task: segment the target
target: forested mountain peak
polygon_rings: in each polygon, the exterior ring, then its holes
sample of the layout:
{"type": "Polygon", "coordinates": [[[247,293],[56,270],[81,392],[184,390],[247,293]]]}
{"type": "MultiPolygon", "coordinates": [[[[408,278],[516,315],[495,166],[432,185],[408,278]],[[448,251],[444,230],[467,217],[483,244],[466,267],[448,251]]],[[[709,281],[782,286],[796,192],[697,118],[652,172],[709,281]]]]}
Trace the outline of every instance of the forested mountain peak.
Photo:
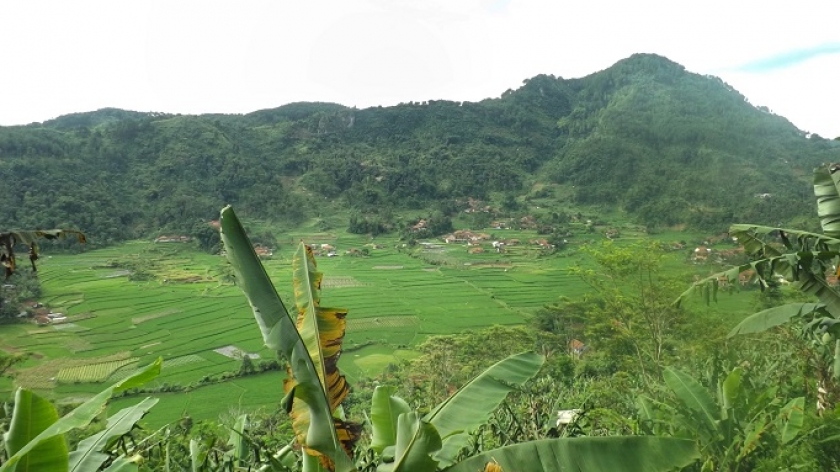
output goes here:
{"type": "Polygon", "coordinates": [[[735,220],[779,223],[810,212],[810,199],[805,190],[811,169],[821,162],[837,160],[840,142],[809,138],[784,118],[749,103],[745,97],[716,77],[696,74],[661,56],[639,53],[601,71],[574,80],[539,74],[498,98],[472,102],[433,100],[359,109],[332,103],[295,103],[242,115],[177,115],[108,109],[63,116],[39,125],[0,128],[0,174],[7,177],[0,191],[0,218],[23,227],[59,227],[71,224],[105,240],[139,236],[162,230],[200,231],[224,203],[236,205],[242,215],[291,223],[340,208],[351,208],[359,221],[386,218],[396,209],[456,211],[465,199],[528,201],[534,188],[549,188],[541,193],[542,206],[605,205],[624,210],[645,225],[725,226],[735,220]],[[770,200],[754,197],[771,193],[770,200]]]}
{"type": "Polygon", "coordinates": [[[136,120],[151,117],[165,116],[165,114],[132,111],[115,108],[104,108],[95,111],[89,112],[74,113],[60,116],[54,119],[43,122],[43,126],[60,129],[83,128],[93,128],[100,125],[113,123],[126,120],[136,120]]]}

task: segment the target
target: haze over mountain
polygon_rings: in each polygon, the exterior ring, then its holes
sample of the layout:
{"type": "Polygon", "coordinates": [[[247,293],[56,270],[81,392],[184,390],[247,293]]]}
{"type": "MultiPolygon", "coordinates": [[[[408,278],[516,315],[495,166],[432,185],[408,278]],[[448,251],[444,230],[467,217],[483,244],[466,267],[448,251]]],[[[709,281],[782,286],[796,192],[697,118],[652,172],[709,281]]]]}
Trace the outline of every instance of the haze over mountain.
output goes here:
{"type": "Polygon", "coordinates": [[[521,88],[478,103],[433,101],[359,110],[329,103],[298,103],[242,115],[179,116],[109,109],[63,116],[40,124],[0,128],[1,221],[8,227],[76,227],[105,242],[147,235],[161,230],[196,231],[226,203],[234,204],[242,215],[293,223],[337,208],[350,208],[360,215],[373,215],[402,208],[458,210],[455,200],[539,197],[561,210],[571,205],[604,205],[625,210],[641,223],[656,226],[682,224],[720,228],[738,220],[776,224],[812,213],[811,168],[840,157],[840,142],[807,135],[785,119],[750,103],[739,93],[716,77],[696,75],[660,56],[638,54],[590,76],[569,80],[543,75],[526,80],[521,88]]]}

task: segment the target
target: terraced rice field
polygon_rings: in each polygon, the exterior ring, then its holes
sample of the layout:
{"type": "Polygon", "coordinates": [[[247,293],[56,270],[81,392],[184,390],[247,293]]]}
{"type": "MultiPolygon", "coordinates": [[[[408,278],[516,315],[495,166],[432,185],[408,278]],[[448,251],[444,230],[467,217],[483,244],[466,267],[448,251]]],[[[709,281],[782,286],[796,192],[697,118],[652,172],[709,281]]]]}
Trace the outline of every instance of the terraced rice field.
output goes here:
{"type": "MultiPolygon", "coordinates": [[[[276,354],[264,348],[249,305],[238,288],[218,276],[226,271],[223,258],[191,251],[185,246],[164,246],[139,242],[80,254],[45,257],[39,269],[44,291],[43,303],[70,316],[74,326],[70,329],[24,325],[4,325],[3,350],[34,353],[32,358],[21,366],[14,382],[0,381],[0,395],[9,396],[15,384],[28,386],[54,398],[83,398],[101,390],[103,381],[113,382],[160,356],[164,359],[163,373],[153,385],[191,384],[205,377],[238,370],[242,362],[212,351],[230,345],[264,359],[274,359],[276,354]],[[149,262],[154,278],[148,281],[131,281],[124,269],[115,269],[113,261],[149,262]]],[[[523,247],[502,253],[469,254],[463,245],[439,245],[433,249],[403,248],[394,240],[377,241],[381,248],[370,249],[370,256],[317,257],[319,268],[324,274],[321,305],[349,308],[345,346],[367,346],[344,354],[339,364],[351,380],[383,371],[388,365],[411,357],[414,352],[395,348],[414,345],[430,335],[452,333],[495,325],[522,324],[534,310],[563,296],[576,297],[588,289],[566,270],[573,264],[586,262],[573,249],[545,258],[532,248],[523,247]]],[[[239,408],[273,407],[282,397],[279,371],[208,385],[183,394],[165,394],[148,419],[154,425],[187,411],[195,419],[218,416],[220,403],[239,408]]],[[[291,258],[296,244],[284,244],[265,265],[283,299],[291,311],[291,258]]],[[[320,241],[336,246],[339,252],[364,246],[368,241],[353,235],[324,233],[312,236],[297,235],[290,240],[320,241]]],[[[530,236],[524,233],[509,234],[525,241],[530,236]]],[[[674,262],[676,272],[683,262],[674,262]]]]}

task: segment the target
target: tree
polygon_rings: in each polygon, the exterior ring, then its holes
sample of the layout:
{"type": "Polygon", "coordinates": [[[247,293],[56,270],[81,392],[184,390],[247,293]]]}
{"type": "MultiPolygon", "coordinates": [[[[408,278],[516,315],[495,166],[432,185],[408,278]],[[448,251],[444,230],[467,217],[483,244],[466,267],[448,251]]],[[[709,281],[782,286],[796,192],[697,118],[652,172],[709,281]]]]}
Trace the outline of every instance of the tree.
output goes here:
{"type": "Polygon", "coordinates": [[[581,278],[594,290],[597,306],[591,306],[590,316],[585,329],[587,336],[586,342],[608,355],[618,359],[628,356],[634,356],[645,377],[658,377],[672,346],[673,339],[685,323],[685,313],[672,303],[677,284],[662,277],[659,273],[662,251],[657,244],[635,244],[621,247],[612,241],[606,241],[597,246],[590,246],[584,250],[596,262],[596,267],[577,266],[572,271],[581,278]]]}

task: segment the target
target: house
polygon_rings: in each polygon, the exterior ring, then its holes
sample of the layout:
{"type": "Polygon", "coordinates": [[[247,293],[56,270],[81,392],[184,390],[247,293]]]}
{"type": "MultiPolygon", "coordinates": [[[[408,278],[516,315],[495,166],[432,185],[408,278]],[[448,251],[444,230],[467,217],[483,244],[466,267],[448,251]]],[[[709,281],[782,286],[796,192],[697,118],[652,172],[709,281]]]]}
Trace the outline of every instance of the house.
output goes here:
{"type": "Polygon", "coordinates": [[[413,232],[419,232],[419,231],[427,229],[427,221],[424,219],[420,219],[417,223],[410,227],[413,232]]]}
{"type": "Polygon", "coordinates": [[[549,243],[547,239],[542,238],[540,239],[535,239],[530,241],[530,243],[536,245],[540,246],[541,249],[551,249],[555,246],[549,243]]]}
{"type": "Polygon", "coordinates": [[[507,223],[503,221],[492,221],[490,225],[491,228],[499,230],[503,229],[507,229],[507,223]]]}
{"type": "Polygon", "coordinates": [[[257,256],[260,257],[269,257],[273,256],[273,251],[272,249],[267,247],[260,244],[256,244],[255,246],[254,244],[254,250],[257,256]]]}
{"type": "Polygon", "coordinates": [[[755,269],[749,269],[739,273],[739,283],[741,286],[745,286],[752,281],[756,274],[755,269]]]}
{"type": "Polygon", "coordinates": [[[712,251],[711,249],[704,245],[702,245],[695,248],[693,252],[692,259],[696,262],[705,262],[708,258],[712,251]]]}
{"type": "Polygon", "coordinates": [[[572,339],[569,343],[569,351],[571,355],[577,358],[581,357],[587,348],[585,344],[581,341],[577,339],[572,339]]]}
{"type": "Polygon", "coordinates": [[[446,234],[448,235],[444,235],[442,238],[445,243],[449,244],[453,243],[457,241],[457,238],[452,234],[446,234]]]}
{"type": "Polygon", "coordinates": [[[520,227],[523,229],[533,229],[537,227],[536,221],[534,217],[529,215],[522,217],[519,221],[520,227]]]}
{"type": "Polygon", "coordinates": [[[574,422],[579,417],[582,412],[582,409],[569,409],[567,410],[559,410],[556,425],[559,428],[563,428],[574,422]]]}
{"type": "Polygon", "coordinates": [[[192,239],[188,236],[182,235],[164,235],[160,236],[153,241],[156,243],[183,243],[188,242],[192,239]]]}

